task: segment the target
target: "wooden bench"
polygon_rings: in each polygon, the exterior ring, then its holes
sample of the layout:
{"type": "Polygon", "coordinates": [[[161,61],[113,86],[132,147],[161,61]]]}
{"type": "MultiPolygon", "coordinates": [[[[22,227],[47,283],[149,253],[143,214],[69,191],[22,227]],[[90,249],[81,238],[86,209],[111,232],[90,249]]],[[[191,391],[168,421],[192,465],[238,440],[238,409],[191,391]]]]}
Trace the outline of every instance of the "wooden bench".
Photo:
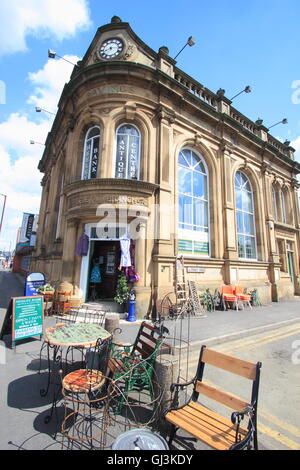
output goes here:
{"type": "Polygon", "coordinates": [[[193,393],[190,401],[177,409],[170,409],[165,413],[165,417],[168,422],[172,423],[172,427],[169,440],[170,445],[178,429],[182,429],[216,450],[236,450],[253,448],[258,450],[257,435],[257,405],[261,362],[251,363],[217,352],[202,346],[200,353],[196,376],[192,381],[185,383],[172,385],[173,391],[184,387],[193,384],[193,393]],[[203,380],[205,364],[211,365],[248,379],[252,382],[252,390],[250,402],[244,401],[236,396],[207,384],[203,380]],[[201,394],[234,410],[229,419],[198,403],[198,398],[201,394]],[[242,427],[240,422],[245,418],[249,419],[247,425],[242,427]]]}

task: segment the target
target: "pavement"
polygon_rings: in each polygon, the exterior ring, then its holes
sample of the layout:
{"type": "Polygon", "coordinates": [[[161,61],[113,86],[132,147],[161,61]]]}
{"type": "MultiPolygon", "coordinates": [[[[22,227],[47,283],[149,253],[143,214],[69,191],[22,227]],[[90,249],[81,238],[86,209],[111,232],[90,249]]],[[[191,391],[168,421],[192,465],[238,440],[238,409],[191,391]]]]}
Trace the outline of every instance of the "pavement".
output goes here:
{"type": "MultiPolygon", "coordinates": [[[[41,374],[37,374],[39,367],[39,354],[41,346],[40,340],[34,338],[27,340],[20,341],[14,350],[10,344],[10,335],[6,335],[0,343],[0,419],[1,423],[0,432],[0,450],[31,449],[61,449],[61,441],[55,438],[55,423],[51,422],[46,425],[44,419],[51,404],[49,397],[41,397],[39,392],[46,379],[46,362],[41,374]]],[[[169,337],[173,338],[175,346],[185,346],[188,342],[194,350],[199,349],[202,344],[210,346],[245,337],[299,322],[300,318],[300,307],[299,298],[294,300],[284,301],[237,311],[233,310],[208,312],[204,316],[190,319],[165,320],[164,325],[170,330],[169,337]]],[[[0,330],[11,296],[23,296],[24,282],[24,277],[2,269],[0,273],[0,330]]],[[[133,342],[141,321],[131,322],[120,320],[121,333],[120,340],[126,342],[133,342]]],[[[45,320],[45,326],[50,325],[56,321],[48,316],[45,320]]]]}

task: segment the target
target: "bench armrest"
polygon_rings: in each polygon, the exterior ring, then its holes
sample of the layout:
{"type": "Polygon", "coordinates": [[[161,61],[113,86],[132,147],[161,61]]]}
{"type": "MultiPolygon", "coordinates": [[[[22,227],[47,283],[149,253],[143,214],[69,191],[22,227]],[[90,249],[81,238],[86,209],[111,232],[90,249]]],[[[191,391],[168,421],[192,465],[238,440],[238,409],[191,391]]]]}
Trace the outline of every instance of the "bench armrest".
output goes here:
{"type": "Polygon", "coordinates": [[[134,344],[132,344],[116,343],[112,342],[111,346],[110,357],[115,358],[121,358],[125,356],[129,356],[130,355],[133,348],[134,344]]]}
{"type": "Polygon", "coordinates": [[[193,379],[188,382],[176,383],[172,383],[171,387],[170,389],[172,393],[175,389],[179,389],[183,390],[183,388],[192,384],[194,384],[197,378],[197,376],[196,375],[193,379]]]}
{"type": "Polygon", "coordinates": [[[247,406],[244,410],[236,411],[231,414],[231,421],[234,425],[238,420],[238,424],[240,424],[240,422],[245,416],[246,415],[250,418],[252,418],[254,414],[254,408],[251,406],[247,406]]]}

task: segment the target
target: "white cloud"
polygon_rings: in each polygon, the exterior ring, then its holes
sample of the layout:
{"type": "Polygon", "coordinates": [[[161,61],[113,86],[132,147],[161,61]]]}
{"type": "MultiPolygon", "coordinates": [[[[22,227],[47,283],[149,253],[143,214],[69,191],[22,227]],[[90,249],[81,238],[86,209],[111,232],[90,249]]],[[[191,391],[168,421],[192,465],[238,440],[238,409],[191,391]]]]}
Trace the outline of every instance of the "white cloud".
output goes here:
{"type": "MultiPolygon", "coordinates": [[[[62,59],[55,60],[49,59],[43,68],[37,71],[38,72],[29,73],[29,79],[34,86],[33,94],[30,96],[27,102],[36,106],[38,106],[50,112],[56,112],[59,98],[60,95],[66,82],[68,82],[73,69],[72,65],[62,59]]],[[[66,55],[62,57],[74,64],[76,64],[80,58],[76,56],[66,55]]]]}
{"type": "MultiPolygon", "coordinates": [[[[0,249],[14,247],[18,229],[22,221],[22,212],[39,213],[41,190],[40,182],[43,176],[38,169],[38,164],[44,150],[43,144],[50,129],[53,116],[46,113],[36,114],[34,122],[26,113],[11,113],[7,119],[0,124],[0,183],[1,193],[7,195],[7,202],[0,241],[0,249]],[[30,144],[30,140],[37,142],[34,146],[30,144]]],[[[69,81],[73,67],[63,60],[55,60],[49,59],[43,68],[33,73],[29,73],[29,79],[34,88],[32,95],[28,98],[27,102],[41,107],[49,111],[56,111],[59,98],[65,83],[69,81]]],[[[75,64],[80,59],[75,56],[64,56],[75,64]]],[[[3,197],[0,197],[0,213],[2,213],[3,197]]]]}
{"type": "Polygon", "coordinates": [[[60,40],[73,36],[79,30],[88,28],[91,23],[87,0],[15,0],[11,1],[7,0],[0,1],[0,16],[1,20],[0,39],[0,55],[23,51],[27,49],[26,40],[26,36],[45,37],[54,37],[60,40]]]}
{"type": "Polygon", "coordinates": [[[299,136],[293,141],[292,141],[290,145],[296,150],[295,155],[295,161],[296,159],[299,163],[300,161],[300,136],[299,136]]]}

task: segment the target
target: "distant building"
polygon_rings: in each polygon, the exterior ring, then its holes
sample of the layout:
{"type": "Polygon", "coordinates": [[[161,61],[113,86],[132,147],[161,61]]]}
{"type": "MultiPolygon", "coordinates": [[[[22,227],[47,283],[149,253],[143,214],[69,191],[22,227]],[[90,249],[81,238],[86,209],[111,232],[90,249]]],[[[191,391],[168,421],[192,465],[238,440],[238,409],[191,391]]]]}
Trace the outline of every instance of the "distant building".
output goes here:
{"type": "Polygon", "coordinates": [[[37,224],[38,220],[38,215],[35,214],[23,213],[22,226],[18,229],[16,245],[15,252],[13,259],[13,264],[12,268],[14,272],[19,272],[25,275],[29,273],[31,269],[31,263],[32,255],[35,249],[36,237],[37,224]]]}
{"type": "Polygon", "coordinates": [[[134,33],[129,25],[114,17],[110,23],[99,28],[83,59],[75,66],[69,83],[65,85],[59,103],[59,108],[38,167],[44,174],[36,250],[33,256],[32,269],[45,272],[47,278],[83,301],[113,299],[119,272],[121,237],[135,225],[138,233],[134,248],[135,264],[140,280],[135,283],[138,316],[143,317],[151,312],[157,298],[173,290],[176,255],[183,254],[190,278],[196,281],[201,289],[209,288],[213,290],[224,284],[237,284],[249,289],[257,288],[263,303],[300,295],[299,274],[299,216],[296,179],[300,166],[294,159],[294,150],[288,142],[282,143],[270,135],[262,121],[253,122],[235,109],[222,90],[214,93],[178,68],[164,46],[156,53],[134,33]],[[85,232],[89,240],[87,255],[75,254],[78,241],[85,232]],[[95,282],[92,273],[95,266],[100,268],[101,282],[95,282]]]}

